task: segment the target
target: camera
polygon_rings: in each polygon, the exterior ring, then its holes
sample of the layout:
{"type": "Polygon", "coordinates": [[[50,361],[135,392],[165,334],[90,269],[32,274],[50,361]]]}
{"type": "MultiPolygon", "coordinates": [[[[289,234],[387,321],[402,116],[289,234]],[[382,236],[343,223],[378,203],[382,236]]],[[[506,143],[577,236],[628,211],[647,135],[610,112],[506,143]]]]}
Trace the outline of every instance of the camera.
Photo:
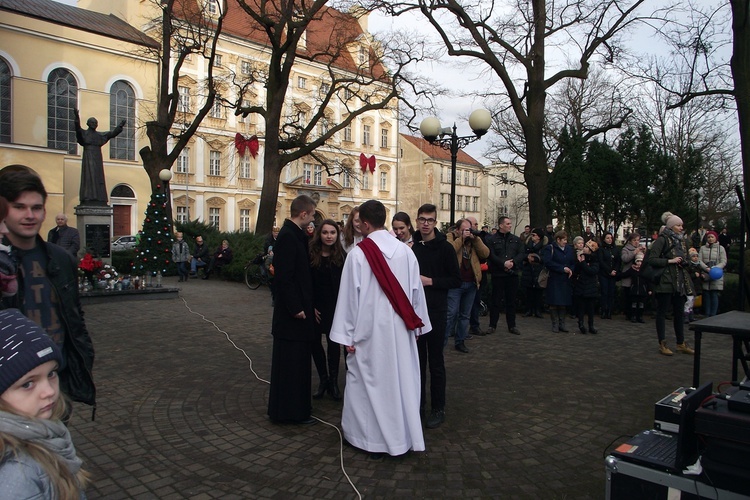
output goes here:
{"type": "Polygon", "coordinates": [[[473,229],[469,229],[470,233],[471,234],[475,236],[481,236],[481,232],[477,230],[473,229]]]}

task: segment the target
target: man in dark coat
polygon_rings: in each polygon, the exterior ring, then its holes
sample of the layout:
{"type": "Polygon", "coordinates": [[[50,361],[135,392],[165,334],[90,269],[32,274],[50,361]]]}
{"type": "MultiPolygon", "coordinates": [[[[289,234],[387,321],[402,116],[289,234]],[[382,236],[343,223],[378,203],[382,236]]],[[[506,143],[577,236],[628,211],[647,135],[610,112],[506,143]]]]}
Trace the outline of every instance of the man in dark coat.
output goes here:
{"type": "Polygon", "coordinates": [[[6,245],[12,245],[18,269],[18,289],[15,295],[3,297],[2,308],[15,307],[40,326],[62,351],[63,361],[59,371],[60,389],[74,401],[95,406],[95,387],[92,374],[94,358],[94,348],[84,322],[77,286],[77,265],[72,255],[56,245],[45,243],[38,234],[46,215],[45,205],[47,193],[40,178],[27,167],[13,166],[0,170],[0,195],[10,202],[5,222],[8,232],[2,243],[6,245]]]}
{"type": "Polygon", "coordinates": [[[48,233],[47,242],[56,244],[72,254],[75,258],[80,248],[80,235],[78,230],[67,225],[68,217],[63,213],[59,213],[56,217],[56,227],[50,230],[48,233]]]}
{"type": "Polygon", "coordinates": [[[500,306],[504,302],[507,326],[510,333],[520,336],[520,332],[516,325],[516,303],[519,285],[519,277],[518,272],[521,268],[525,255],[525,246],[519,238],[511,233],[512,225],[510,217],[502,216],[499,220],[498,232],[492,236],[489,242],[490,254],[489,262],[492,279],[492,297],[490,307],[490,323],[486,334],[495,333],[500,312],[500,306]]]}
{"type": "Polygon", "coordinates": [[[268,414],[272,421],[279,423],[311,424],[316,422],[311,416],[311,365],[312,343],[317,340],[314,325],[313,288],[308,249],[308,240],[304,228],[315,219],[315,203],[309,196],[299,195],[291,204],[291,217],[285,221],[274,246],[274,260],[276,293],[272,324],[273,346],[268,409],[268,414]]]}

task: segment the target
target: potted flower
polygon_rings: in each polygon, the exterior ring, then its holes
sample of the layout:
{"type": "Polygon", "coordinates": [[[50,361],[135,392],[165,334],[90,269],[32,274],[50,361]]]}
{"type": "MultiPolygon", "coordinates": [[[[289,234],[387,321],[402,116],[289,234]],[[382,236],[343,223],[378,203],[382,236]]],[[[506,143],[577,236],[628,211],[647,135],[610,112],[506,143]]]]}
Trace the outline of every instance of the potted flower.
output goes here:
{"type": "MultiPolygon", "coordinates": [[[[79,272],[81,272],[87,281],[91,283],[92,288],[96,288],[96,284],[95,276],[103,266],[102,261],[93,257],[90,253],[86,253],[79,263],[79,272]]],[[[98,276],[96,278],[98,281],[98,276]]]]}

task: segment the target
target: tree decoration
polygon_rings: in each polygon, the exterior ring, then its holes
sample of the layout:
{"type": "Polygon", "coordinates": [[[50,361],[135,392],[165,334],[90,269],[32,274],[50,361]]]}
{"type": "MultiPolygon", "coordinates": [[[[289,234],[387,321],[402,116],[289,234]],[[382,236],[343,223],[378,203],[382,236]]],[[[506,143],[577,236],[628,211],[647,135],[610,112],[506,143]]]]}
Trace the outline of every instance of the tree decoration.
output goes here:
{"type": "Polygon", "coordinates": [[[172,239],[170,223],[166,215],[166,193],[152,193],[151,200],[147,208],[143,225],[142,236],[137,246],[137,252],[138,258],[133,270],[136,274],[147,273],[154,277],[158,272],[165,273],[170,263],[172,239]]]}

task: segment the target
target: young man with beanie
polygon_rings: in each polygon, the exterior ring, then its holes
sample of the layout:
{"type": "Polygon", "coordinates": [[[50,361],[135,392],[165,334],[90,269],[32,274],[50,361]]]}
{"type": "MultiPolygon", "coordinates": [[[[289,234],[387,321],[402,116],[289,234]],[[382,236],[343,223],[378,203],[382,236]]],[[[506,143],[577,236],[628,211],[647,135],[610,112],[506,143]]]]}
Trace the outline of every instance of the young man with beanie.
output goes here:
{"type": "Polygon", "coordinates": [[[40,178],[28,167],[13,165],[0,170],[0,193],[9,203],[5,224],[8,231],[3,240],[3,244],[10,245],[18,268],[18,291],[15,295],[2,298],[2,306],[16,308],[42,328],[63,353],[59,373],[61,390],[74,401],[95,406],[95,387],[92,374],[94,358],[94,348],[84,322],[77,286],[78,276],[77,264],[73,256],[57,245],[46,243],[38,234],[46,215],[45,205],[47,193],[40,178]]]}
{"type": "Polygon", "coordinates": [[[657,270],[662,270],[662,274],[654,286],[657,299],[656,327],[660,354],[667,356],[673,356],[673,351],[668,348],[665,336],[665,326],[667,309],[671,308],[677,345],[677,350],[686,354],[694,354],[694,350],[684,341],[684,306],[688,295],[693,295],[692,281],[687,270],[688,255],[683,232],[683,220],[675,215],[667,212],[661,216],[666,226],[654,242],[649,250],[647,260],[648,264],[657,270]]]}

